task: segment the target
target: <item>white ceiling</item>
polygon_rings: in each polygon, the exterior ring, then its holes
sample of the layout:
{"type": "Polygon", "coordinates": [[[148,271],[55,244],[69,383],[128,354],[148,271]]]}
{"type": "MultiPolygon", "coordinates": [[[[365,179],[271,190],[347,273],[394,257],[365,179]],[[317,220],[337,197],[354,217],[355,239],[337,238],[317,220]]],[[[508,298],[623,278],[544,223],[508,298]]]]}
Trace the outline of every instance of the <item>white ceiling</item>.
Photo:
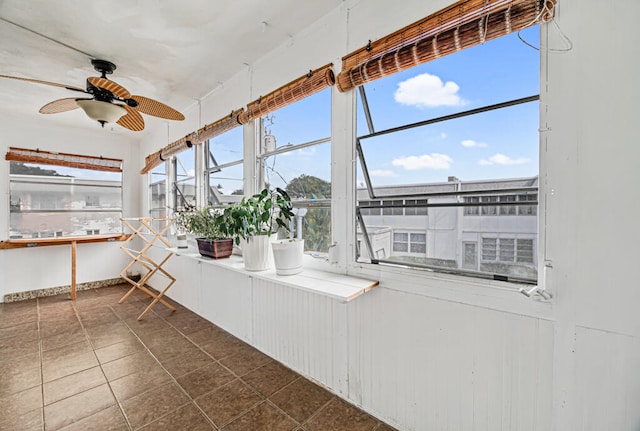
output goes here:
{"type": "MultiPolygon", "coordinates": [[[[109,78],[128,89],[131,93],[153,98],[182,111],[226,80],[339,5],[343,0],[111,0],[0,0],[0,74],[49,81],[84,88],[87,76],[99,76],[90,63],[91,57],[107,60],[117,64],[117,70],[109,78]]],[[[99,124],[88,119],[80,109],[52,115],[38,114],[40,107],[53,100],[78,94],[62,88],[0,78],[0,119],[4,112],[28,117],[35,121],[80,128],[99,129],[99,124]]],[[[147,126],[144,132],[133,132],[114,126],[114,133],[140,136],[150,129],[166,121],[143,115],[147,126]]]]}

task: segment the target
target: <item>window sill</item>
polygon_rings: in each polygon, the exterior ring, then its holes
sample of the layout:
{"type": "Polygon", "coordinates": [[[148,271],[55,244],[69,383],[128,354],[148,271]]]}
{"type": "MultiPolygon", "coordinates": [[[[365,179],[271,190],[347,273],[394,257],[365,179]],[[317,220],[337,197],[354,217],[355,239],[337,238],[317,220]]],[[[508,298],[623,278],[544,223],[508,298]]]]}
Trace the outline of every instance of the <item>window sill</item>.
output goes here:
{"type": "Polygon", "coordinates": [[[199,262],[241,273],[250,277],[274,282],[294,288],[326,296],[342,302],[349,302],[378,286],[379,282],[353,276],[339,274],[314,268],[314,257],[304,255],[304,269],[300,274],[284,276],[277,275],[274,269],[262,271],[248,271],[244,269],[243,259],[239,256],[233,255],[228,258],[218,260],[204,257],[197,252],[188,249],[166,248],[175,255],[190,258],[199,262]]]}
{"type": "MultiPolygon", "coordinates": [[[[553,301],[535,297],[527,297],[518,290],[525,285],[515,283],[470,277],[454,274],[442,273],[426,269],[386,266],[364,263],[354,263],[348,267],[348,273],[358,277],[375,278],[387,289],[409,294],[427,297],[433,299],[465,304],[475,307],[485,308],[510,313],[546,319],[552,319],[553,301]]],[[[527,290],[534,285],[528,285],[527,290]]]]}

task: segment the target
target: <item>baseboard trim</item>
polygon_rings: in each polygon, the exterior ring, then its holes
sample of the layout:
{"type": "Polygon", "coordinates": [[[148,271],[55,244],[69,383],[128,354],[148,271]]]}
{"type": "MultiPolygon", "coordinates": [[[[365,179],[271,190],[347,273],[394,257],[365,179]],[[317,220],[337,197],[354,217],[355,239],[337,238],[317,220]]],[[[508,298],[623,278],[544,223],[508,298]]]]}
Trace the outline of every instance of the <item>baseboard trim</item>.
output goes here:
{"type": "MultiPolygon", "coordinates": [[[[71,285],[66,285],[64,286],[60,286],[27,291],[8,294],[4,295],[3,302],[8,303],[57,295],[71,292],[71,285]]],[[[111,286],[128,282],[121,278],[110,279],[81,283],[76,284],[76,291],[81,291],[111,286]]]]}

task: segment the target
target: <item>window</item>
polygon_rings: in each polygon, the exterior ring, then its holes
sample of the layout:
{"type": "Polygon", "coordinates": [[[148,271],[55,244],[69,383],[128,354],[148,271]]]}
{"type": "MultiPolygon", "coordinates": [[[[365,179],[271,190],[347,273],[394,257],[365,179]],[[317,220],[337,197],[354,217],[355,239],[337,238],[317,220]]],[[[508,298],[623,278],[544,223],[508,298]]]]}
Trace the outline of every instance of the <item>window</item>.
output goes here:
{"type": "Polygon", "coordinates": [[[81,236],[123,232],[120,220],[122,216],[122,172],[111,172],[62,166],[54,166],[42,163],[30,163],[10,161],[10,238],[41,238],[67,236],[81,236]]]}
{"type": "Polygon", "coordinates": [[[244,190],[243,171],[243,127],[236,127],[211,139],[205,143],[206,194],[208,203],[212,205],[223,204],[241,198],[244,190]]]}
{"type": "Polygon", "coordinates": [[[166,164],[164,162],[149,172],[149,199],[150,197],[149,209],[150,217],[155,218],[166,218],[166,207],[167,203],[166,198],[166,164]]]}
{"type": "MultiPolygon", "coordinates": [[[[360,231],[390,227],[394,233],[390,257],[377,263],[400,263],[454,272],[459,267],[465,275],[472,269],[479,276],[501,275],[511,280],[537,282],[536,258],[537,218],[539,91],[539,53],[523,44],[515,33],[505,36],[368,83],[358,88],[356,149],[358,154],[357,195],[359,204],[370,207],[373,202],[381,202],[381,213],[387,218],[374,218],[372,208],[362,208],[360,231]],[[424,236],[400,235],[424,228],[424,236]],[[432,246],[426,248],[426,237],[433,237],[432,246]],[[476,259],[479,251],[482,264],[476,259]],[[400,214],[406,217],[387,217],[400,214]]],[[[536,26],[522,31],[527,38],[536,39],[540,28],[536,26]]],[[[375,253],[361,251],[362,262],[375,253]]]]}
{"type": "Polygon", "coordinates": [[[424,254],[426,253],[426,234],[422,233],[410,233],[410,249],[411,253],[424,254]]]}
{"type": "Polygon", "coordinates": [[[395,252],[407,253],[424,255],[426,252],[426,234],[419,232],[393,232],[393,245],[392,250],[395,252]]]}
{"type": "Polygon", "coordinates": [[[534,263],[534,251],[533,247],[534,241],[531,239],[517,239],[517,262],[522,263],[534,263]]]}
{"type": "Polygon", "coordinates": [[[331,242],[331,141],[331,89],[327,88],[262,117],[261,122],[263,132],[259,159],[262,167],[263,184],[271,188],[279,187],[285,190],[291,196],[296,214],[295,233],[305,239],[305,251],[327,253],[331,242]]]}
{"type": "Polygon", "coordinates": [[[179,153],[171,158],[171,165],[175,175],[175,179],[172,185],[172,191],[174,195],[175,211],[196,206],[195,164],[195,148],[192,147],[187,150],[179,153]]]}
{"type": "Polygon", "coordinates": [[[495,261],[497,258],[497,238],[482,238],[482,259],[486,261],[495,261]]]}
{"type": "MultiPolygon", "coordinates": [[[[480,211],[478,206],[465,206],[464,209],[464,215],[467,216],[467,215],[472,216],[479,215],[480,211]]],[[[468,204],[479,203],[480,201],[480,197],[474,196],[470,197],[464,197],[464,202],[468,204]]]]}
{"type": "Polygon", "coordinates": [[[406,216],[427,216],[427,206],[426,208],[427,200],[425,199],[419,199],[417,200],[405,200],[405,206],[404,211],[406,216]]]}
{"type": "Polygon", "coordinates": [[[402,233],[394,232],[393,237],[393,252],[408,252],[409,250],[408,244],[409,244],[409,233],[402,233]]]}

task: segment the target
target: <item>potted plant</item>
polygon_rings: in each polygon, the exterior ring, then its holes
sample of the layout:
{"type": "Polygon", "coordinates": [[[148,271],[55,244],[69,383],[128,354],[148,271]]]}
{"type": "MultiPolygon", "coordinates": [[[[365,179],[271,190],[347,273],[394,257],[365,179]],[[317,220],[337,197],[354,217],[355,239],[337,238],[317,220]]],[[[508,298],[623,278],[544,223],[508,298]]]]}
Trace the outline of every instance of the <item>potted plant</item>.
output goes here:
{"type": "Polygon", "coordinates": [[[229,257],[231,254],[233,246],[233,239],[224,235],[224,229],[227,223],[225,213],[222,209],[209,206],[198,209],[192,209],[178,212],[176,218],[176,227],[194,235],[198,245],[198,249],[201,255],[217,259],[229,257]]]}
{"type": "Polygon", "coordinates": [[[265,188],[261,192],[232,205],[225,209],[225,215],[228,222],[222,232],[234,238],[237,244],[242,246],[245,269],[252,271],[266,270],[270,267],[270,236],[282,228],[287,234],[290,230],[290,222],[293,216],[291,200],[287,192],[279,188],[272,190],[265,188]]]}

